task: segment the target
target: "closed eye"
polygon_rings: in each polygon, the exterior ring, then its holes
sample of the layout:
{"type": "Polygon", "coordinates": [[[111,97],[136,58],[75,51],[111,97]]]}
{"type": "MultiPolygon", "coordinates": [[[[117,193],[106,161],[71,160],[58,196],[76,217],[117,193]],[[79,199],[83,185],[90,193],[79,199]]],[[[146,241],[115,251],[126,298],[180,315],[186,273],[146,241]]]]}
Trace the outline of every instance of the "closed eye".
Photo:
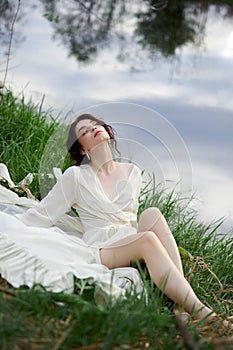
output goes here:
{"type": "Polygon", "coordinates": [[[82,133],[82,137],[83,136],[87,133],[89,129],[85,129],[82,133]]]}
{"type": "MultiPolygon", "coordinates": [[[[92,127],[88,127],[85,129],[84,130],[81,134],[81,136],[85,136],[87,133],[88,132],[92,130],[92,127]]],[[[93,122],[91,124],[94,126],[100,125],[96,122],[93,122]]]]}

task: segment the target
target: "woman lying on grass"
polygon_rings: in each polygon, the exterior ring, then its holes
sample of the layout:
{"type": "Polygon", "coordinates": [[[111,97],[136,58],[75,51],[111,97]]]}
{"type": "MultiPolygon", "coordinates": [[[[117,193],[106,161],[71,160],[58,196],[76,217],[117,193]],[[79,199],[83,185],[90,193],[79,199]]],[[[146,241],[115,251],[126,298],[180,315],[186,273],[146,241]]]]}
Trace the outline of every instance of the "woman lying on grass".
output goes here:
{"type": "MultiPolygon", "coordinates": [[[[137,166],[131,163],[114,162],[109,144],[110,138],[115,144],[115,136],[111,126],[89,114],[83,114],[74,121],[70,128],[67,143],[68,150],[72,160],[77,164],[67,169],[50,192],[39,204],[23,213],[15,215],[17,222],[24,226],[17,235],[12,234],[12,223],[9,232],[9,238],[14,241],[16,245],[22,246],[34,256],[36,256],[44,262],[55,262],[60,269],[70,272],[80,278],[88,277],[81,268],[87,263],[95,270],[102,266],[112,269],[129,266],[138,260],[144,261],[156,286],[164,291],[166,295],[178,305],[183,306],[188,313],[193,313],[195,319],[211,319],[217,315],[200,301],[184,276],[181,260],[175,240],[162,213],[155,206],[143,210],[137,223],[138,198],[141,184],[141,171],[137,166]],[[73,239],[71,243],[65,232],[50,229],[72,206],[76,209],[80,217],[84,233],[82,239],[73,239]],[[35,227],[33,233],[29,226],[35,227]]],[[[12,283],[13,277],[8,280],[12,283]]],[[[24,268],[22,262],[20,267],[24,268]]]]}

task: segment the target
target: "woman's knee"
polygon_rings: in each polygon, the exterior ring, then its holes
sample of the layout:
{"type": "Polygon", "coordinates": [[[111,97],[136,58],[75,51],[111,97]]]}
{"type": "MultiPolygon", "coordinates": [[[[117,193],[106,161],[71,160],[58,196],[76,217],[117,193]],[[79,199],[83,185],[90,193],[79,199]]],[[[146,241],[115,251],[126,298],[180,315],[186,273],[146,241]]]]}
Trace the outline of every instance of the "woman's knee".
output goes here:
{"type": "Polygon", "coordinates": [[[156,247],[160,244],[159,240],[156,235],[155,235],[153,231],[148,231],[150,230],[141,233],[141,240],[140,245],[143,249],[144,248],[148,249],[148,247],[156,247]]]}
{"type": "Polygon", "coordinates": [[[140,231],[150,231],[162,215],[161,211],[156,207],[149,207],[142,212],[139,218],[139,224],[138,224],[140,231]]]}

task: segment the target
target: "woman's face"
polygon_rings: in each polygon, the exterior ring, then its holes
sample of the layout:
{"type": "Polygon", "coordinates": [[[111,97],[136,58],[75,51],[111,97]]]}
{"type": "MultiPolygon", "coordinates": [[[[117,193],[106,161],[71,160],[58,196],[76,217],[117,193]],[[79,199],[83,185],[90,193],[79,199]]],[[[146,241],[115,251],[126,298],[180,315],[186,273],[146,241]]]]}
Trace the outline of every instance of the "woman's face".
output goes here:
{"type": "Polygon", "coordinates": [[[110,139],[109,133],[105,130],[104,126],[100,125],[95,121],[89,119],[85,119],[78,122],[75,129],[77,138],[83,149],[81,154],[84,154],[91,150],[94,147],[101,143],[110,139]]]}

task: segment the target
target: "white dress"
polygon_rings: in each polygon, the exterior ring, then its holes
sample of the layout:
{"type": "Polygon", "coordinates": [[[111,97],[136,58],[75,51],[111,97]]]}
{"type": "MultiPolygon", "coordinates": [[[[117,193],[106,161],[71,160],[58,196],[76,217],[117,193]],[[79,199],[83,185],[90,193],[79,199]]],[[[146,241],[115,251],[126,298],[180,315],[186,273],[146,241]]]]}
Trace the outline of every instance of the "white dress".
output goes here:
{"type": "Polygon", "coordinates": [[[81,279],[91,278],[110,294],[120,295],[125,286],[125,281],[129,280],[134,283],[139,293],[142,288],[141,281],[137,270],[129,267],[110,270],[100,263],[99,248],[114,244],[123,238],[137,234],[137,220],[138,200],[141,184],[141,170],[133,163],[128,179],[117,184],[117,194],[111,201],[105,194],[98,178],[90,166],[88,164],[79,166],[73,166],[67,169],[59,178],[56,184],[41,202],[21,197],[0,185],[0,275],[15,287],[26,285],[30,287],[39,283],[49,290],[58,291],[72,292],[74,287],[74,276],[81,279]],[[75,208],[80,217],[71,216],[66,214],[71,207],[75,208]],[[25,211],[25,207],[31,208],[25,211]]]}

